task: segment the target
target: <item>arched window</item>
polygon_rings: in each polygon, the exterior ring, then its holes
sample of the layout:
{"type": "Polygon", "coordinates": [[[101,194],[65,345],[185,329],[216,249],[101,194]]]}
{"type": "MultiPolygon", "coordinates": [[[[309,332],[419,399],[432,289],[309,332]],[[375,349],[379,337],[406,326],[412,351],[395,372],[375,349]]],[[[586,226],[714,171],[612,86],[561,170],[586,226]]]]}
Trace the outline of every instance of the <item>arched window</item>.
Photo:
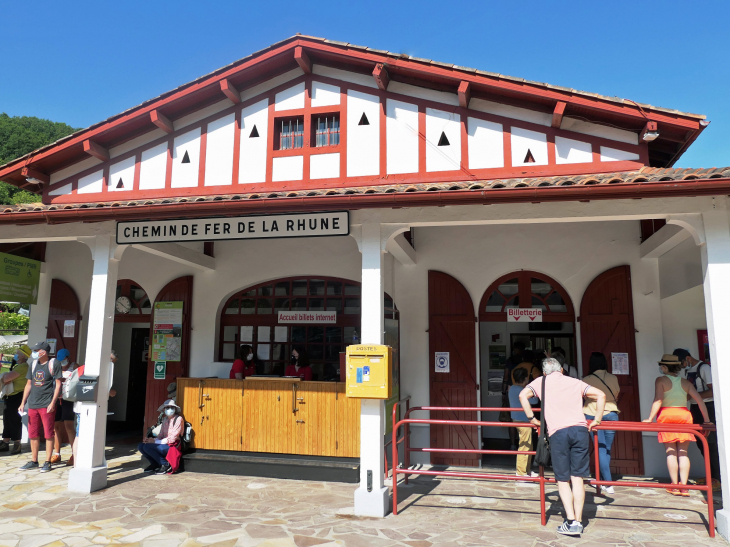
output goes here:
{"type": "MultiPolygon", "coordinates": [[[[268,282],[253,286],[236,293],[227,300],[222,309],[220,318],[219,361],[233,361],[241,345],[251,345],[262,366],[261,374],[283,374],[293,347],[303,347],[307,352],[312,367],[314,379],[322,380],[331,379],[339,366],[340,353],[349,345],[360,341],[361,283],[344,279],[325,277],[291,277],[268,282]],[[278,324],[279,311],[337,311],[335,324],[278,324]]],[[[397,319],[397,313],[392,298],[384,294],[385,319],[397,319]]]]}
{"type": "Polygon", "coordinates": [[[152,304],[145,290],[137,283],[130,279],[123,279],[118,281],[116,291],[115,301],[115,320],[128,321],[127,317],[131,317],[135,321],[142,321],[149,320],[152,312],[152,304]],[[128,312],[124,312],[126,301],[121,302],[120,305],[116,305],[119,301],[120,297],[126,297],[131,305],[128,312]]]}
{"type": "Polygon", "coordinates": [[[520,271],[508,274],[499,278],[485,291],[480,304],[479,313],[480,321],[488,321],[503,322],[507,320],[507,308],[538,308],[543,310],[543,322],[570,322],[574,320],[574,311],[570,297],[560,284],[546,275],[531,271],[520,271]]]}

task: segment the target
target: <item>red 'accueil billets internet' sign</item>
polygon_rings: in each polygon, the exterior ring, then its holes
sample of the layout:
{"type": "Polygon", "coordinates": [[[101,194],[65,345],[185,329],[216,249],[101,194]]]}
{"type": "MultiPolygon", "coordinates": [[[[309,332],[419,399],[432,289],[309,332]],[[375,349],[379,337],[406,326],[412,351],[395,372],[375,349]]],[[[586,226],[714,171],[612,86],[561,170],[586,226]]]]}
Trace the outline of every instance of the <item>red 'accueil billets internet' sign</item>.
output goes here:
{"type": "Polygon", "coordinates": [[[538,322],[542,322],[543,313],[542,309],[533,309],[509,308],[507,311],[507,318],[508,322],[521,322],[525,323],[538,322]]]}

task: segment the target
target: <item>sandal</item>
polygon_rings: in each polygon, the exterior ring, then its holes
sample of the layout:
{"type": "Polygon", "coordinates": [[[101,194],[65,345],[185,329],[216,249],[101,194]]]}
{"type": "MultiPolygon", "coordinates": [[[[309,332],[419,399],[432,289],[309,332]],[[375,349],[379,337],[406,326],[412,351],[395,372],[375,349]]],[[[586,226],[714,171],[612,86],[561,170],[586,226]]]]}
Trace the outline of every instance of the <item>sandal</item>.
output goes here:
{"type": "Polygon", "coordinates": [[[690,497],[690,492],[691,491],[682,489],[682,490],[677,489],[678,494],[674,494],[683,497],[690,497]]]}
{"type": "Polygon", "coordinates": [[[681,495],[679,490],[675,488],[666,488],[666,492],[667,492],[672,495],[677,496],[681,495]]]}

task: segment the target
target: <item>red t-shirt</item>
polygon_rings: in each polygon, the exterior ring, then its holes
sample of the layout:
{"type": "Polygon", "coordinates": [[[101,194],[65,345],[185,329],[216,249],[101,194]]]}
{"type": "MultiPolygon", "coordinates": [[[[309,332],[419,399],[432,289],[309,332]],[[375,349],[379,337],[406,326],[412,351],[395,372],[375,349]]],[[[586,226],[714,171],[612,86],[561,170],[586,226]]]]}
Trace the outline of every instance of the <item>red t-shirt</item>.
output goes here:
{"type": "Polygon", "coordinates": [[[235,374],[239,373],[243,374],[243,378],[252,376],[256,373],[254,364],[251,362],[247,367],[243,360],[237,359],[233,362],[229,377],[229,379],[235,379],[235,374]]]}
{"type": "Polygon", "coordinates": [[[285,376],[296,376],[300,377],[303,381],[312,381],[312,371],[310,366],[300,367],[298,371],[296,369],[296,365],[288,365],[285,371],[285,376]]]}

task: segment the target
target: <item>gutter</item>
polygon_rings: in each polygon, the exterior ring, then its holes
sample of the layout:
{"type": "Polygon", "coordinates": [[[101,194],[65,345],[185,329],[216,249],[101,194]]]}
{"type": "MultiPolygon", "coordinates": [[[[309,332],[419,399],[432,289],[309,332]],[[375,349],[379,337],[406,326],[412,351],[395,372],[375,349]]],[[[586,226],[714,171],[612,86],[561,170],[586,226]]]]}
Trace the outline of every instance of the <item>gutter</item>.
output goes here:
{"type": "Polygon", "coordinates": [[[468,205],[490,205],[522,203],[562,202],[629,199],[652,199],[672,197],[688,197],[730,195],[730,177],[679,181],[513,188],[473,190],[457,190],[324,196],[308,196],[293,198],[270,198],[239,200],[215,200],[166,204],[155,204],[135,206],[112,206],[0,213],[0,225],[46,224],[50,225],[73,222],[90,222],[188,218],[211,216],[223,217],[244,214],[253,214],[382,208],[431,207],[468,205]]]}

